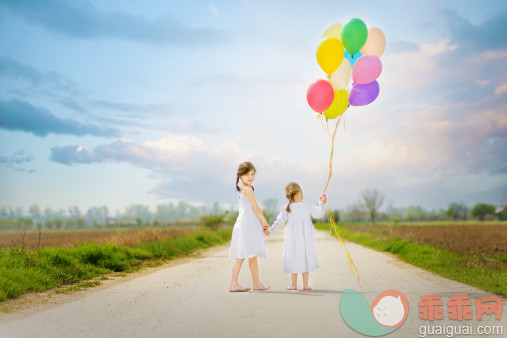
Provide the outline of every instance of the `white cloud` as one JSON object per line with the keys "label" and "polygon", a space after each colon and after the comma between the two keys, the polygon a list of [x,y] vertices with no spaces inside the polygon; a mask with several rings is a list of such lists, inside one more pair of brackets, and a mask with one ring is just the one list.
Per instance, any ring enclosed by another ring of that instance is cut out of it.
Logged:
{"label": "white cloud", "polygon": [[429,155],[427,149],[413,147],[405,143],[395,142],[391,139],[387,140],[375,139],[370,141],[349,147],[342,156],[343,162],[354,164],[350,167],[349,174],[356,173],[358,169],[364,172],[370,172],[374,170],[388,171],[392,169],[401,169],[409,165],[417,164],[418,165],[426,165]]}
{"label": "white cloud", "polygon": [[458,45],[451,45],[449,39],[435,43],[425,44],[421,44],[419,50],[412,51],[387,55],[382,57],[383,67],[383,74],[378,78],[381,86],[384,84],[392,87],[398,89],[408,90],[414,92],[429,85],[434,83],[437,79],[453,74],[451,71],[437,64],[436,56],[448,53],[456,49]]}
{"label": "white cloud", "polygon": [[188,153],[192,151],[202,151],[206,149],[206,148],[202,140],[196,137],[180,136],[171,135],[167,135],[160,139],[152,141],[145,141],[142,145],[156,149],[160,150],[162,152],[167,152],[173,155],[179,154],[183,154]]}
{"label": "white cloud", "polygon": [[501,96],[502,95],[507,93],[507,84],[503,84],[505,85],[502,85],[496,88],[494,94],[497,95]]}
{"label": "white cloud", "polygon": [[211,5],[210,10],[215,16],[219,16],[221,12],[221,10],[214,6],[212,6]]}
{"label": "white cloud", "polygon": [[472,83],[480,85],[487,85],[491,82],[488,80],[481,79],[477,79]]}
{"label": "white cloud", "polygon": [[52,160],[67,165],[84,163],[127,162],[137,166],[152,170],[152,177],[159,180],[159,184],[152,192],[165,198],[170,197],[184,198],[199,201],[223,201],[234,192],[233,188],[237,167],[242,161],[252,161],[257,167],[259,174],[260,185],[265,187],[267,196],[280,195],[284,184],[293,179],[298,179],[317,183],[314,178],[322,176],[315,173],[315,163],[288,161],[276,156],[266,157],[255,151],[240,148],[233,141],[227,141],[217,145],[206,145],[201,139],[194,137],[168,135],[160,139],[146,142],[139,144],[124,138],[118,138],[113,143],[96,146],[93,150],[88,150],[81,146],[56,147],[52,149]]}

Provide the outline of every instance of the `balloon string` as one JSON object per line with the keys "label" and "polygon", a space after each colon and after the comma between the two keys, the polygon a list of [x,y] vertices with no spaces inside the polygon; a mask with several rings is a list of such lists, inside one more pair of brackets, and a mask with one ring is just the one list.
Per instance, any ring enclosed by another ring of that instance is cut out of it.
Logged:
{"label": "balloon string", "polygon": [[319,119],[323,128],[329,136],[330,138],[331,136],[331,135],[327,127],[326,129],[326,126],[324,126],[323,118],[321,114],[319,112],[318,117]]}
{"label": "balloon string", "polygon": [[329,185],[330,180],[332,175],[332,163],[334,148],[334,142],[336,134],[337,129],[340,121],[343,115],[343,113],[337,120],[335,128],[332,136],[331,145],[331,150],[329,166],[329,174],[327,182],[324,189],[324,193],[325,193]]}
{"label": "balloon string", "polygon": [[[330,235],[332,229],[339,240],[346,253],[348,264],[352,272],[358,274],[358,285],[363,288],[364,286],[360,284],[358,271],[356,267],[341,235],[340,230],[335,221],[332,213],[330,208],[325,204],[325,209],[329,219],[330,225]],[[329,174],[328,179],[326,185],[324,189],[324,195],[328,187],[330,180],[332,176],[332,164],[334,148],[334,142],[336,134],[337,129],[342,117],[344,116],[345,112],[340,115],[340,116],[337,120],[331,141],[331,150],[329,166]]]}

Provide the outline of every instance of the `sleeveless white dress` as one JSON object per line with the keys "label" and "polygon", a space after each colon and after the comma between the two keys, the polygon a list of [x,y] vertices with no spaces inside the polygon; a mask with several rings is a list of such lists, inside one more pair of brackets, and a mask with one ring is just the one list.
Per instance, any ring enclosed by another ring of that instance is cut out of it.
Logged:
{"label": "sleeveless white dress", "polygon": [[[238,217],[234,225],[228,257],[233,258],[237,258],[266,257],[266,253],[264,235],[261,223],[254,211],[249,199],[242,191],[238,193],[239,207],[239,212]],[[257,198],[254,192],[254,196]]]}
{"label": "sleeveless white dress", "polygon": [[296,203],[290,203],[290,212],[286,212],[286,205],[282,208],[276,220],[272,226],[267,229],[272,233],[286,224],[283,254],[283,273],[301,273],[315,270],[319,266],[316,253],[315,233],[311,218],[312,217],[317,219],[323,217],[325,213],[324,203],[321,201],[316,205],[310,202],[303,201]]}

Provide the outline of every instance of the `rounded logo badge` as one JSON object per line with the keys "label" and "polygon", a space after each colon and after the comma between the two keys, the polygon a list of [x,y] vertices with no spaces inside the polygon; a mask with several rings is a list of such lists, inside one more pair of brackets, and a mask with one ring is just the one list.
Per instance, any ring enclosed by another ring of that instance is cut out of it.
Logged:
{"label": "rounded logo badge", "polygon": [[395,290],[387,290],[378,295],[370,306],[364,296],[357,291],[350,289],[345,289],[340,300],[340,312],[342,317],[349,327],[362,334],[369,336],[382,336],[394,331],[403,324],[406,319],[408,312],[408,302],[407,298],[402,292]]}

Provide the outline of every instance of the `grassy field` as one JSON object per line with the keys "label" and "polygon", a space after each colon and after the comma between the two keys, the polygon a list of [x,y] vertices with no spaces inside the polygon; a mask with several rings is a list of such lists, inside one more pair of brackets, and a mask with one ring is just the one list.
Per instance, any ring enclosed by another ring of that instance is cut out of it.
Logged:
{"label": "grassy field", "polygon": [[[413,265],[435,273],[447,278],[458,281],[507,298],[507,227],[506,223],[488,224],[469,224],[462,226],[452,223],[435,225],[431,224],[392,225],[382,224],[373,225],[347,224],[339,224],[344,239],[381,251],[391,252],[403,260]],[[329,223],[318,223],[314,226],[318,229],[329,231]]]}
{"label": "grassy field", "polygon": [[[39,292],[54,288],[62,285],[75,283],[113,272],[129,272],[134,271],[147,262],[163,260],[185,255],[197,250],[228,242],[231,238],[232,228],[223,228],[215,231],[191,229],[186,232],[180,228],[179,232],[163,231],[159,229],[146,229],[130,233],[120,232],[127,237],[118,244],[104,244],[102,236],[99,243],[90,242],[72,247],[46,247],[39,250],[15,248],[7,248],[0,250],[0,302],[9,299],[16,298],[28,292]],[[79,283],[76,288],[95,286],[97,282]],[[152,231],[151,236],[145,235],[146,231]],[[109,238],[117,238],[116,235]]]}

